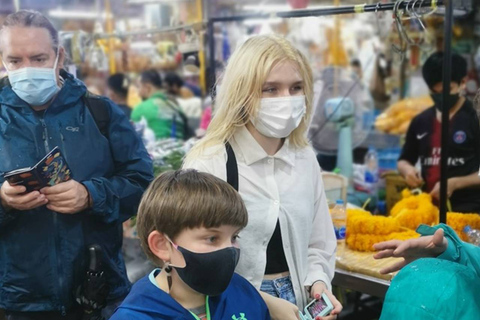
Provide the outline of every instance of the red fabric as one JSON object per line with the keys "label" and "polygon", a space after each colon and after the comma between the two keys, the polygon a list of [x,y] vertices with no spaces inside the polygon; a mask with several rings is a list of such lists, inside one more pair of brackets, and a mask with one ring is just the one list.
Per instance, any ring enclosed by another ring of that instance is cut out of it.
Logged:
{"label": "red fabric", "polygon": [[430,137],[430,144],[431,156],[433,160],[433,164],[429,167],[425,178],[426,185],[426,189],[429,193],[435,187],[436,183],[440,181],[440,170],[441,148],[441,123],[436,119],[434,118],[433,131]]}
{"label": "red fabric", "polygon": [[207,130],[208,127],[210,123],[212,116],[212,109],[211,107],[207,107],[204,111],[202,115],[200,125],[200,129]]}

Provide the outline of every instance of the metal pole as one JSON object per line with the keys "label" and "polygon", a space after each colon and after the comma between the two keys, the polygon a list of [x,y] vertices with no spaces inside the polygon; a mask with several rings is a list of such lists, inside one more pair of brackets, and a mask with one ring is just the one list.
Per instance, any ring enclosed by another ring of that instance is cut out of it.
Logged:
{"label": "metal pole", "polygon": [[451,77],[451,46],[452,34],[453,12],[452,0],[447,0],[445,4],[444,36],[444,49],[443,72],[443,99],[441,133],[441,162],[440,185],[440,223],[446,223],[447,205],[448,198],[447,194],[448,184],[448,160],[449,152],[448,154],[449,131],[449,110],[444,106],[449,105]]}
{"label": "metal pole", "polygon": [[[325,8],[308,10],[297,10],[272,13],[259,13],[237,16],[211,18],[210,21],[219,22],[227,22],[242,21],[252,19],[268,19],[276,17],[285,18],[294,18],[314,16],[336,15],[345,14],[385,11],[393,11],[396,2],[390,3],[383,3],[367,5],[364,4],[352,6],[329,7]],[[415,4],[416,7],[438,6],[443,4],[444,0],[427,0],[421,3]],[[400,10],[412,5],[415,0],[402,2],[399,6]]]}
{"label": "metal pole", "polygon": [[[115,48],[114,42],[114,39],[115,38],[111,37],[108,40],[108,47],[109,67],[109,71],[111,75],[115,74],[116,72]],[[113,34],[114,29],[113,24],[113,13],[111,9],[111,5],[110,0],[105,0],[105,11],[107,16],[106,19],[106,30],[109,35]]]}
{"label": "metal pole", "polygon": [[[204,35],[203,31],[199,31],[199,40],[200,46],[198,54],[199,62],[199,81],[202,92],[202,97],[206,92],[206,77],[205,58],[205,54],[206,50],[204,48],[205,43],[204,42]],[[203,1],[201,0],[196,0],[197,19],[197,22],[203,22]]]}
{"label": "metal pole", "polygon": [[212,98],[214,98],[216,94],[215,86],[216,82],[215,65],[215,44],[214,25],[214,21],[209,20],[207,28],[208,35],[209,53],[209,74],[210,72],[209,82],[210,94]]}

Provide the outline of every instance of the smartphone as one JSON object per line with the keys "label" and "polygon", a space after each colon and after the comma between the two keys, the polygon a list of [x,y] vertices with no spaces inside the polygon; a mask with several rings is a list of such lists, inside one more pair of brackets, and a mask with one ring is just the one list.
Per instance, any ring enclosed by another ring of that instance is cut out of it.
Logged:
{"label": "smartphone", "polygon": [[331,302],[325,293],[324,293],[319,300],[314,300],[307,305],[304,310],[304,315],[301,315],[301,319],[304,320],[314,320],[317,316],[321,316],[321,317],[329,315],[332,311],[333,310],[333,306]]}

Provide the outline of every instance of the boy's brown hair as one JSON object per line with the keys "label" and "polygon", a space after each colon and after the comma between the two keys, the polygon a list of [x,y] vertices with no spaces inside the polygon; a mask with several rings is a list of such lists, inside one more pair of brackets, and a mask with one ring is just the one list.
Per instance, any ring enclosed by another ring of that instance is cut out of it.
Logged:
{"label": "boy's brown hair", "polygon": [[151,251],[148,244],[148,235],[155,230],[169,236],[172,241],[185,229],[191,229],[199,227],[212,228],[228,225],[243,228],[247,225],[248,217],[246,208],[239,194],[227,183],[211,174],[199,172],[195,170],[178,170],[164,173],[155,179],[148,188],[143,196],[139,207],[137,219],[137,231],[144,251],[151,260],[159,265],[163,264]]}

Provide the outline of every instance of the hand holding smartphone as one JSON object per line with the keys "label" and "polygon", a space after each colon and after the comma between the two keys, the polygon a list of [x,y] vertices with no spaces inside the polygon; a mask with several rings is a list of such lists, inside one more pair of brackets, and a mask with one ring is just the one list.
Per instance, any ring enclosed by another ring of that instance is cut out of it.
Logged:
{"label": "hand holding smartphone", "polygon": [[314,300],[307,305],[304,310],[304,314],[300,313],[301,320],[314,320],[318,316],[324,317],[329,315],[333,310],[333,305],[327,295],[324,292],[319,300]]}

